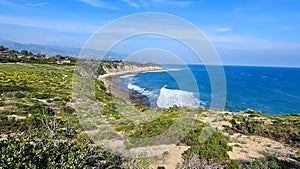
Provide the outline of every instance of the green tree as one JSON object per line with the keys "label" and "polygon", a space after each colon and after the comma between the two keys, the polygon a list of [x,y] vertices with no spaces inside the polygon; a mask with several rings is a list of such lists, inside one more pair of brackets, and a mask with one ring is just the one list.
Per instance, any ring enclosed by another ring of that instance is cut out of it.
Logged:
{"label": "green tree", "polygon": [[26,57],[27,56],[29,56],[29,52],[26,50],[21,50],[21,54]]}
{"label": "green tree", "polygon": [[0,51],[5,51],[9,49],[1,45],[0,47]]}

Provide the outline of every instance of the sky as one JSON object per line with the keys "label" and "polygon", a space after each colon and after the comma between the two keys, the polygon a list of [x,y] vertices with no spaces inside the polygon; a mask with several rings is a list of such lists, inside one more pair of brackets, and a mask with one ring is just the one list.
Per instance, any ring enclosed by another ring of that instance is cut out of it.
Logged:
{"label": "sky", "polygon": [[[147,12],[154,12],[170,14],[181,18],[192,24],[203,32],[215,48],[218,53],[223,64],[232,65],[259,65],[300,67],[300,1],[296,0],[29,0],[0,0],[0,39],[5,39],[25,43],[30,43],[58,45],[82,48],[86,43],[97,31],[118,18],[133,14]],[[116,52],[128,54],[132,53],[133,49],[128,46],[135,46],[137,51],[146,47],[150,48],[152,43],[154,48],[162,47],[165,50],[171,50],[172,42],[168,42],[165,38],[161,38],[137,37],[132,39],[120,46],[115,48]],[[173,32],[182,25],[171,24],[165,23],[164,29]],[[173,46],[174,53],[179,52],[187,58],[190,54],[178,46]],[[118,33],[128,31],[121,27]],[[146,18],[142,21],[135,22],[147,22],[149,18]],[[134,30],[134,21],[131,26]],[[105,43],[106,39],[101,40]]]}

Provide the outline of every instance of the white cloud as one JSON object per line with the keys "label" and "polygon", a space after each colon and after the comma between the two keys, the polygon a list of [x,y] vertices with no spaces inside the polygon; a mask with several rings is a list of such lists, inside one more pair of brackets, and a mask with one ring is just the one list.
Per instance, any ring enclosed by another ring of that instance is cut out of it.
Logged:
{"label": "white cloud", "polygon": [[282,50],[300,50],[300,43],[287,42],[275,41],[277,40],[263,38],[261,37],[247,36],[240,34],[234,34],[234,31],[232,31],[227,34],[221,34],[217,32],[218,27],[216,26],[208,25],[206,26],[201,26],[201,27],[208,38],[215,46],[221,49],[238,50],[275,50],[273,51]]}
{"label": "white cloud", "polygon": [[27,4],[25,5],[30,6],[34,7],[39,6],[48,5],[48,2],[44,2],[42,3],[31,4]]}
{"label": "white cloud", "polygon": [[126,3],[130,6],[136,8],[144,7],[145,6],[149,6],[155,4],[162,4],[175,6],[182,7],[182,8],[192,4],[196,2],[193,0],[121,0],[121,1]]}
{"label": "white cloud", "polygon": [[255,41],[265,41],[259,38],[248,37],[244,36],[236,35],[217,36],[211,35],[210,37],[212,41],[217,42],[229,44],[234,44],[232,43],[241,44],[249,43]]}
{"label": "white cloud", "polygon": [[[195,0],[118,0],[125,3],[129,5],[130,7],[137,8],[148,6],[150,6],[154,4],[163,4],[167,5],[176,6],[183,8],[192,4],[196,2]],[[120,9],[111,5],[110,4],[110,3],[99,0],[77,0],[85,3],[96,7],[112,9]],[[115,5],[117,5],[116,3]]]}
{"label": "white cloud", "polygon": [[130,6],[135,8],[139,8],[140,6],[140,5],[136,3],[131,0],[121,0],[121,1],[126,3]]}
{"label": "white cloud", "polygon": [[294,49],[299,50],[300,48],[300,43],[282,42],[274,41],[262,38],[237,35],[229,35],[227,36],[209,36],[209,37],[215,45],[220,47],[224,49],[243,50],[296,50]]}
{"label": "white cloud", "polygon": [[231,28],[227,27],[221,27],[223,28],[218,28],[214,30],[217,32],[228,32],[232,30]]}
{"label": "white cloud", "polygon": [[[5,15],[0,15],[0,24],[5,24],[23,26],[33,27],[40,28],[44,28],[49,29],[60,32],[66,32],[71,33],[69,32],[84,33],[92,33],[96,31],[99,27],[100,26],[95,25],[91,25],[86,23],[82,23],[75,21],[75,22],[67,20],[61,20],[46,18],[24,17]],[[60,26],[63,25],[65,26]]]}
{"label": "white cloud", "polygon": [[88,4],[95,7],[105,8],[112,9],[116,9],[116,8],[104,2],[97,0],[77,0],[82,2]]}
{"label": "white cloud", "polygon": [[105,33],[108,36],[113,37],[117,37],[121,36],[125,34],[129,34],[132,35],[138,32],[144,32],[145,34],[153,32],[158,32],[161,34],[156,36],[163,36],[174,35],[186,40],[205,40],[204,36],[200,36],[199,32],[195,33],[196,30],[191,25],[187,24],[186,25],[184,21],[172,20],[168,20],[164,17],[159,18],[153,14],[154,15],[148,14],[148,15],[143,17],[144,18],[136,18],[132,20],[120,21],[115,22],[114,24],[120,25],[122,26],[116,26],[101,30],[101,33]]}

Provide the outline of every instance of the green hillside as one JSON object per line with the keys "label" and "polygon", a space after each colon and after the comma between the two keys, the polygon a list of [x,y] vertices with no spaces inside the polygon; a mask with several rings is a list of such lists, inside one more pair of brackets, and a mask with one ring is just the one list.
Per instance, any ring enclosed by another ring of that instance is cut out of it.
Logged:
{"label": "green hillside", "polygon": [[[0,147],[1,151],[0,158],[0,168],[86,168],[90,167],[101,168],[146,168],[158,159],[140,157],[136,159],[126,158],[118,154],[111,153],[95,143],[83,130],[92,130],[96,127],[97,121],[86,126],[81,126],[72,103],[72,86],[74,65],[41,64],[27,62],[25,63],[0,63]],[[279,141],[291,145],[299,145],[299,115],[266,116],[255,112],[250,112],[234,115],[229,118],[230,126],[225,126],[224,132],[218,129],[206,140],[199,139],[202,132],[209,132],[210,125],[201,119],[206,117],[206,112],[214,111],[201,108],[195,109],[184,107],[174,107],[167,109],[153,109],[140,105],[136,105],[131,109],[119,111],[116,107],[124,103],[112,101],[110,92],[106,90],[103,82],[95,80],[95,95],[98,103],[105,107],[100,116],[107,120],[114,128],[118,132],[130,138],[147,138],[159,135],[166,132],[173,125],[187,125],[186,121],[179,121],[181,114],[188,114],[195,123],[190,131],[186,131],[186,135],[181,135],[179,130],[174,132],[170,138],[178,145],[191,146],[187,151],[183,153],[184,163],[177,168],[186,168],[190,165],[189,161],[193,158],[197,158],[194,166],[222,168],[238,168],[245,167],[260,168],[264,167],[275,168],[296,167],[296,163],[286,160],[268,156],[254,161],[237,161],[231,160],[228,154],[234,148],[227,143],[231,140],[227,133],[240,133],[248,135],[258,135],[273,138],[280,137]],[[147,122],[138,122],[132,119],[127,113],[135,111],[139,111],[141,116],[154,116],[152,120]],[[145,146],[152,144],[151,140],[132,144],[140,146]],[[291,158],[299,162],[299,154],[294,154]],[[272,123],[263,123],[262,118],[271,119]],[[283,122],[284,126],[276,125]],[[159,111],[161,116],[155,116]],[[169,141],[164,139],[165,145]]]}

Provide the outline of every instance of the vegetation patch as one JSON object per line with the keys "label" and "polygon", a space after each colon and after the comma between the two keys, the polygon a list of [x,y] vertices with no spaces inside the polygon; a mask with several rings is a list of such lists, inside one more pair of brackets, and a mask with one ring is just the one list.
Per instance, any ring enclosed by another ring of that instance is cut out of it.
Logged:
{"label": "vegetation patch", "polygon": [[[189,121],[196,116],[201,116],[207,109],[196,109],[176,106],[167,109],[151,108],[144,105],[136,105],[131,109],[124,106],[124,110],[117,110],[118,104],[112,98],[111,92],[107,91],[103,82],[95,80],[95,98],[103,109],[99,113],[85,112],[77,115],[71,103],[74,64],[59,64],[55,62],[67,59],[62,57],[46,58],[24,51],[4,52],[5,56],[1,55],[1,62],[11,62],[15,64],[0,64],[0,131],[1,135],[0,142],[0,168],[128,168],[132,166],[139,168],[145,168],[150,165],[143,157],[132,160],[107,152],[93,143],[83,131],[85,129],[96,134],[91,136],[97,139],[106,138],[119,138],[119,133],[130,138],[128,144],[138,138],[143,138],[144,141],[135,145],[142,146],[153,145],[152,137],[162,138],[161,142],[153,144],[167,144],[171,143],[184,144],[191,147],[183,153],[184,162],[180,168],[241,168],[236,162],[230,159],[227,152],[232,150],[227,141],[227,137],[217,130],[212,130],[209,125],[199,120]],[[230,120],[231,126],[227,126],[228,131],[254,135],[260,135],[272,138],[299,147],[299,136],[300,116],[296,114],[286,115],[265,115],[252,110],[243,113],[233,114]],[[245,163],[243,167],[253,168],[258,167],[281,168],[288,167],[295,167],[294,163],[290,163],[271,157]],[[107,69],[116,69],[125,64],[120,61],[103,61],[96,74],[105,74]],[[98,117],[110,123],[118,133],[104,130],[99,127],[103,121],[98,121]],[[89,123],[81,127],[78,118],[83,115]],[[142,117],[142,120],[134,119],[133,114]],[[188,131],[177,130],[188,126]],[[0,51],[9,51],[0,46]],[[138,66],[143,66],[142,64],[134,63]]]}
{"label": "vegetation patch", "polygon": [[299,144],[300,140],[300,114],[273,115],[269,115],[249,109],[249,110],[243,113],[234,113],[230,120],[232,127],[227,127],[227,132],[231,132],[230,130],[241,133],[251,135],[257,135],[267,137],[275,140],[280,142],[289,144],[293,146]]}

